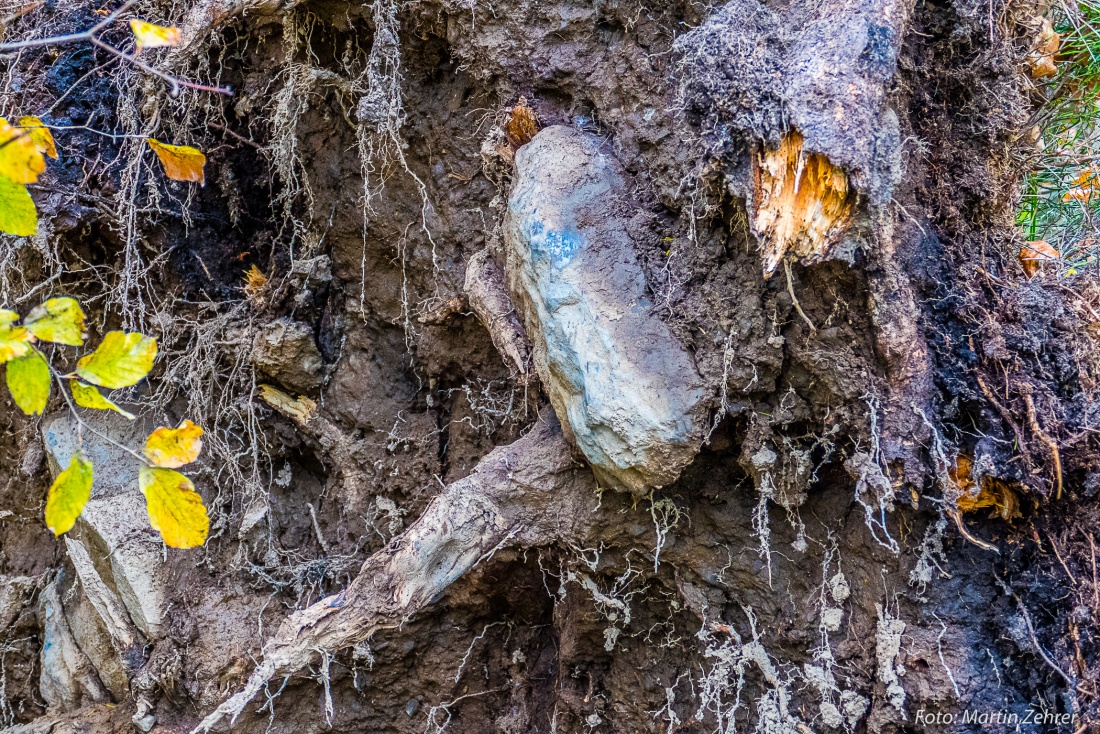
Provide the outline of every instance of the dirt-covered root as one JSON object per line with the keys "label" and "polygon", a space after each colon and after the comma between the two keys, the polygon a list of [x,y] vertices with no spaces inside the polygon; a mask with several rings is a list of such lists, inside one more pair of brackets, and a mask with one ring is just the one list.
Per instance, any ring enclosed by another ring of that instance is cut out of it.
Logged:
{"label": "dirt-covered root", "polygon": [[189,58],[200,52],[203,43],[212,31],[238,16],[266,16],[289,12],[297,4],[297,0],[201,0],[189,8],[181,25],[182,37],[181,43],[173,49],[170,58],[174,60]]}
{"label": "dirt-covered root", "polygon": [[494,343],[515,378],[522,384],[527,384],[532,377],[531,345],[507,290],[504,274],[488,249],[477,252],[467,263],[464,289],[471,307],[490,334]]}
{"label": "dirt-covered root", "polygon": [[243,688],[204,719],[192,733],[208,732],[226,716],[234,720],[268,681],[277,676],[289,676],[316,660],[368,639],[376,630],[394,627],[435,601],[451,583],[504,547],[529,547],[582,538],[596,514],[599,499],[590,469],[576,462],[555,415],[548,409],[534,428],[517,442],[491,451],[470,475],[446,487],[413,525],[365,562],[356,580],[346,589],[290,616],[264,648],[264,658]]}

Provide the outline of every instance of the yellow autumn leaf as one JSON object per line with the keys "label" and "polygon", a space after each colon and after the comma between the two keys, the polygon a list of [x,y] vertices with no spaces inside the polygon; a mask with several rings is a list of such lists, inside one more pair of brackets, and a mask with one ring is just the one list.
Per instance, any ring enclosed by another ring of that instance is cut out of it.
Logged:
{"label": "yellow autumn leaf", "polygon": [[0,232],[18,236],[31,236],[37,233],[38,218],[34,203],[26,186],[0,175]]}
{"label": "yellow autumn leaf", "polygon": [[178,428],[159,427],[150,434],[146,441],[143,453],[156,467],[177,468],[194,461],[201,453],[203,429],[189,420],[184,420]]}
{"label": "yellow autumn leaf", "polygon": [[0,177],[4,177],[18,184],[34,183],[45,169],[45,160],[35,145],[32,136],[26,131],[15,128],[0,116]]}
{"label": "yellow autumn leaf", "polygon": [[81,346],[85,337],[85,314],[76,300],[69,297],[61,297],[48,300],[33,309],[24,319],[24,325],[30,333],[40,340],[73,346]]}
{"label": "yellow autumn leaf", "polygon": [[151,526],[160,532],[166,546],[178,548],[188,548],[200,546],[205,542],[209,528],[209,519],[201,497],[194,489],[192,482],[185,476],[171,469],[148,467],[141,467],[139,474],[139,486],[145,496]]}
{"label": "yellow autumn leaf", "polygon": [[29,134],[32,142],[39,152],[55,160],[58,158],[55,142],[51,132],[39,118],[31,116],[24,116],[19,119],[18,126]]}
{"label": "yellow autumn leaf", "polygon": [[199,149],[189,146],[180,146],[163,143],[152,138],[146,138],[147,143],[160,159],[166,175],[173,180],[197,182],[204,186],[204,166],[207,158]]}
{"label": "yellow autumn leaf", "polygon": [[17,357],[6,363],[6,382],[11,395],[24,414],[29,415],[41,414],[45,408],[50,394],[52,378],[49,366],[42,354],[32,346],[24,356]]}
{"label": "yellow autumn leaf", "polygon": [[0,308],[0,327],[7,327],[11,325],[20,318],[19,314],[13,310]]}
{"label": "yellow autumn leaf", "polygon": [[1096,185],[1098,176],[1100,173],[1094,166],[1088,166],[1082,170],[1076,178],[1072,182],[1071,186]]}
{"label": "yellow autumn leaf", "polygon": [[178,28],[162,26],[138,19],[131,19],[129,23],[136,40],[136,51],[140,52],[143,48],[168,47],[179,45],[181,39],[181,33]]}
{"label": "yellow autumn leaf", "polygon": [[1035,45],[1038,52],[1042,54],[1050,55],[1055,53],[1059,50],[1060,46],[1061,37],[1054,29],[1050,20],[1044,17],[1041,21],[1040,30]]}
{"label": "yellow autumn leaf", "polygon": [[86,382],[112,389],[134,385],[149,373],[157,352],[156,340],[137,332],[125,333],[118,330],[107,333],[96,351],[78,360],[76,374]]}
{"label": "yellow autumn leaf", "polygon": [[1089,187],[1076,187],[1070,189],[1063,194],[1062,198],[1062,202],[1077,201],[1087,204],[1093,197],[1096,193],[1096,189]]}
{"label": "yellow autumn leaf", "polygon": [[82,407],[101,410],[112,410],[131,420],[135,419],[135,416],[117,405],[102,395],[96,387],[73,379],[69,385],[75,402]]}
{"label": "yellow autumn leaf", "polygon": [[0,364],[8,362],[13,359],[26,355],[30,349],[30,334],[24,327],[15,325],[11,322],[0,324]]}
{"label": "yellow autumn leaf", "polygon": [[68,467],[57,476],[49,490],[45,511],[46,524],[55,535],[59,536],[72,528],[90,497],[94,474],[93,464],[78,451],[71,459]]}

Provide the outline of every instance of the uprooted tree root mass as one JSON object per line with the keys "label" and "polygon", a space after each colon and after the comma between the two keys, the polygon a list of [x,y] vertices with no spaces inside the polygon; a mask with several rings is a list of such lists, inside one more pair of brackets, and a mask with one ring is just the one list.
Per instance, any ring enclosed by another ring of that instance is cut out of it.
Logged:
{"label": "uprooted tree root mass", "polygon": [[[137,57],[172,78],[234,90],[231,97],[173,85],[88,43],[29,47],[1,56],[3,116],[37,115],[51,126],[61,156],[30,189],[40,216],[37,236],[0,236],[0,305],[22,310],[55,294],[79,298],[99,336],[115,328],[157,335],[162,352],[148,384],[114,396],[140,419],[92,417],[97,434],[80,434],[56,403],[38,420],[7,412],[0,475],[0,730],[19,732],[551,732],[961,732],[961,715],[1066,717],[1065,731],[1100,731],[1096,533],[1100,479],[1096,272],[1024,274],[1014,220],[1039,97],[1027,72],[1046,8],[1023,2],[639,2],[198,2],[186,6],[148,0],[123,14],[181,28],[181,43]],[[167,550],[149,527],[113,441],[187,417],[206,428],[204,453],[190,473],[212,520],[205,548]],[[59,542],[39,519],[60,444],[79,440],[98,466],[91,501],[73,530]],[[0,42],[86,31],[116,8],[62,0],[0,5]],[[205,186],[167,179],[144,141],[150,138],[205,151]],[[113,48],[132,51],[122,23],[98,33]]]}

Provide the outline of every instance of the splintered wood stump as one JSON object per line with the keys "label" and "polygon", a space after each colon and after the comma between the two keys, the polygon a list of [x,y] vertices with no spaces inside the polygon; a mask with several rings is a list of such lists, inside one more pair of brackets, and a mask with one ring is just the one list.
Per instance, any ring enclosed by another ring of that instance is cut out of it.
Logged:
{"label": "splintered wood stump", "polygon": [[785,135],[777,149],[763,149],[754,162],[754,198],[753,227],[761,241],[764,278],[770,277],[787,254],[807,263],[815,262],[826,256],[850,223],[854,206],[855,195],[847,174],[822,154],[804,151],[802,136],[796,129]]}

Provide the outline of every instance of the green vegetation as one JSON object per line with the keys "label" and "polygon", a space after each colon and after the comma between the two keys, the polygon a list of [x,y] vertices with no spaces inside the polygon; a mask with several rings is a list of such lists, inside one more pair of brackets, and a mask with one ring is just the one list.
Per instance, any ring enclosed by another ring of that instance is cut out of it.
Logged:
{"label": "green vegetation", "polygon": [[1100,212],[1100,70],[1100,4],[1092,0],[1081,0],[1073,13],[1060,9],[1054,11],[1053,30],[1057,35],[1051,38],[1049,26],[1045,24],[1028,61],[1045,102],[1035,117],[1031,134],[1039,136],[1039,148],[1032,173],[1026,181],[1017,222],[1027,240],[1045,240],[1060,253],[1068,275],[1100,268],[1100,239],[1096,230]]}

